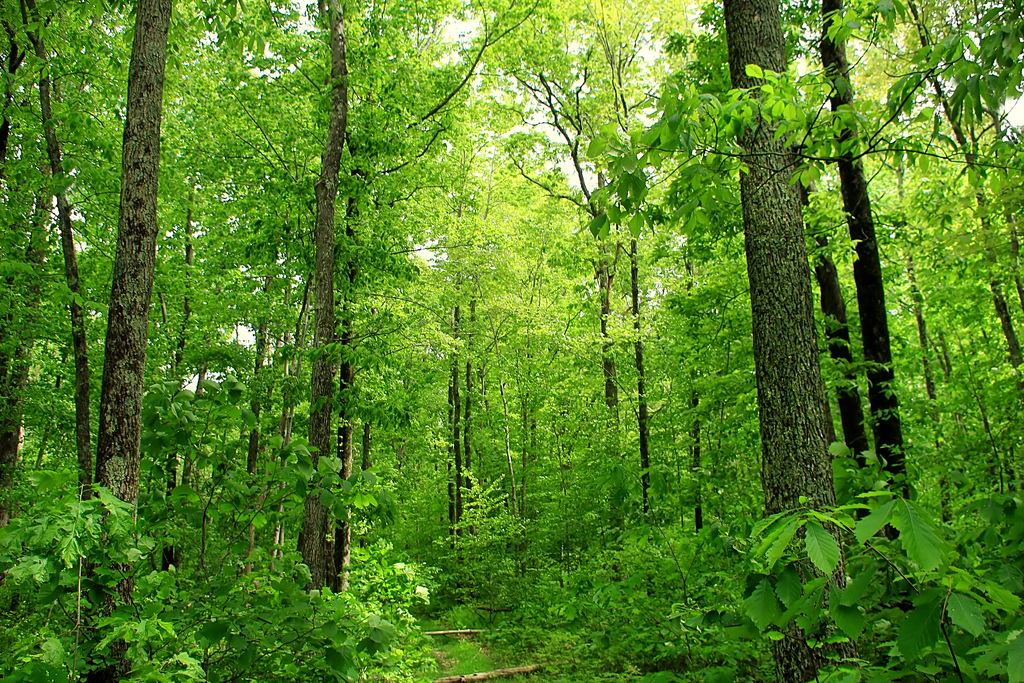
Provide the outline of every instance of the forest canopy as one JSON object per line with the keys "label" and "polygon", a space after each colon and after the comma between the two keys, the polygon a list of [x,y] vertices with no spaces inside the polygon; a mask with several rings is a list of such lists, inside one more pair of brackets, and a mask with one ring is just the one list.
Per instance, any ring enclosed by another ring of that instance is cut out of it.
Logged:
{"label": "forest canopy", "polygon": [[0,681],[453,681],[472,673],[556,681],[1024,681],[1024,446],[1021,241],[1024,9],[1019,2],[697,0],[693,2],[557,0],[249,0],[8,0],[0,19]]}

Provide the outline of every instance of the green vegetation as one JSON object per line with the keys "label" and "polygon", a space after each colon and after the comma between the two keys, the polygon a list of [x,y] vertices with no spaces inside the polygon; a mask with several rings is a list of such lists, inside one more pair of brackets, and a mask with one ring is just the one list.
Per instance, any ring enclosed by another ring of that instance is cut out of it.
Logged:
{"label": "green vegetation", "polygon": [[701,1],[600,4],[563,0],[240,2],[11,0],[0,11],[0,653],[0,683],[56,682],[415,681],[542,664],[516,681],[1024,682],[1024,360],[1018,335],[1024,311],[1020,256],[1024,13],[1018,3]]}

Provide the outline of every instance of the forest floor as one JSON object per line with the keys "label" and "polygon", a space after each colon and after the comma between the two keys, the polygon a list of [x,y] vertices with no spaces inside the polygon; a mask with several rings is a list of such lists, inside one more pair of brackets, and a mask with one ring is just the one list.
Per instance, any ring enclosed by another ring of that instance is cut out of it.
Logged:
{"label": "forest floor", "polygon": [[[514,661],[511,657],[494,650],[484,642],[483,634],[477,635],[458,635],[432,636],[435,642],[431,652],[437,665],[434,669],[422,671],[422,680],[434,680],[439,678],[485,672],[537,663],[531,662]],[[536,683],[555,679],[546,678],[542,672],[533,675],[494,679],[510,683]],[[449,627],[441,625],[430,625],[429,629],[424,624],[424,630],[444,630]]]}

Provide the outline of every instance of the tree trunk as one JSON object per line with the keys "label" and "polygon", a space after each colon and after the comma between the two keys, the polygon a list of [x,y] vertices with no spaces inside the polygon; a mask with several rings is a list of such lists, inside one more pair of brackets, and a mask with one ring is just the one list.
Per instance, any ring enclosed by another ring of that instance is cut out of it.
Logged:
{"label": "tree trunk", "polygon": [[[460,525],[463,513],[463,446],[461,434],[461,402],[459,369],[460,363],[457,351],[453,351],[453,355],[451,360],[452,414],[451,428],[452,432],[452,445],[454,457],[455,493],[455,522],[457,536],[463,536],[462,529]],[[458,340],[460,333],[460,306],[456,305],[453,312],[453,330],[454,338]]]}
{"label": "tree trunk", "polygon": [[[123,147],[120,208],[105,348],[105,359],[101,392],[95,480],[121,500],[134,505],[138,497],[142,403],[150,302],[154,277],[156,243],[158,231],[157,210],[162,102],[169,25],[173,0],[140,0],[137,7],[129,75]],[[121,641],[114,643],[109,665],[91,672],[89,682],[115,681],[128,672],[127,644]],[[130,566],[120,566],[126,577],[117,584],[116,601],[129,604],[135,583]]]}
{"label": "tree trunk", "polygon": [[643,359],[643,344],[641,334],[638,271],[637,242],[634,238],[630,243],[631,271],[631,290],[632,310],[635,338],[634,342],[635,364],[637,375],[638,427],[642,493],[642,510],[645,515],[650,511],[649,497],[650,475],[648,409],[645,386],[645,375]]}
{"label": "tree trunk", "polygon": [[[471,298],[470,307],[470,325],[466,335],[467,347],[466,346],[465,385],[466,393],[463,426],[463,437],[464,469],[463,484],[465,489],[464,504],[471,504],[473,480],[472,475],[472,441],[471,437],[472,427],[472,403],[473,383],[472,350],[476,319],[476,300]],[[474,529],[470,527],[470,534],[474,533]]]}
{"label": "tree trunk", "polygon": [[[704,526],[703,521],[701,451],[701,437],[700,418],[695,413],[691,432],[691,471],[694,477],[694,532],[700,532]],[[691,406],[695,412],[699,406],[699,394],[695,389],[691,401]]]}
{"label": "tree trunk", "polygon": [[[857,258],[853,266],[865,361],[869,364],[867,371],[869,403],[873,419],[872,426],[876,452],[891,479],[893,491],[906,497],[908,491],[905,458],[898,400],[893,383],[894,378],[883,281],[878,247],[865,174],[860,159],[855,161],[852,150],[844,153],[838,162],[843,202],[851,239],[855,242]],[[822,64],[834,84],[830,98],[833,113],[851,107],[853,100],[853,93],[844,41],[837,43],[828,37],[833,20],[843,9],[843,0],[822,0],[823,36],[820,44]],[[855,131],[845,126],[836,138],[837,146],[848,145],[856,138]]]}
{"label": "tree trunk", "polygon": [[[75,386],[75,423],[76,445],[79,468],[79,490],[83,500],[91,498],[93,479],[90,410],[90,377],[84,314],[81,305],[77,302],[82,298],[71,217],[71,212],[64,190],[57,190],[54,195],[56,199],[66,282],[73,295],[70,305],[71,333],[76,375]],[[56,135],[51,102],[51,87],[50,70],[45,68],[39,83],[41,116],[43,121],[43,130],[52,178],[61,188],[65,174],[61,147]],[[28,32],[37,57],[43,65],[48,63],[48,56],[42,39],[33,32]],[[26,0],[26,5],[35,21],[40,19],[34,0]]]}
{"label": "tree trunk", "polygon": [[[861,397],[856,382],[856,372],[852,369],[853,361],[846,307],[836,266],[829,253],[829,243],[826,237],[820,235],[815,238],[820,251],[814,270],[815,278],[819,286],[821,310],[825,318],[827,344],[830,356],[842,369],[846,383],[836,388],[837,401],[845,443],[853,454],[860,467],[866,466],[865,453],[870,448],[865,428]],[[809,206],[809,194],[812,190],[801,185],[799,189],[803,206]]]}
{"label": "tree trunk", "polygon": [[[775,127],[763,118],[747,127],[740,141],[748,171],[740,176],[748,273],[752,312],[753,348],[756,369],[762,454],[762,481],[767,515],[808,506],[820,509],[835,505],[831,465],[825,433],[826,399],[820,371],[814,325],[812,291],[799,201],[790,184],[793,155],[775,136]],[[755,88],[763,82],[745,74],[748,63],[779,73],[784,71],[784,39],[777,0],[724,0],[730,70],[733,88]],[[794,624],[787,629],[787,637],[773,645],[773,654],[779,678],[786,682],[803,682],[814,678],[826,659],[823,649],[810,649],[803,632]]]}
{"label": "tree trunk", "polygon": [[0,180],[4,180],[6,176],[6,164],[11,126],[10,110],[15,104],[14,89],[16,73],[28,51],[19,48],[17,41],[17,35],[11,26],[4,24],[7,30],[9,46],[6,62],[4,66],[7,74],[2,116],[0,123]]}
{"label": "tree trunk", "polygon": [[[319,354],[313,364],[311,386],[311,412],[309,422],[309,440],[314,468],[318,467],[320,457],[330,454],[330,445],[335,365],[325,348],[335,340],[334,298],[335,244],[335,218],[340,162],[347,129],[348,107],[348,78],[344,18],[339,0],[327,0],[329,8],[320,3],[321,19],[326,19],[330,34],[331,72],[331,86],[330,119],[319,178],[315,186],[316,206],[315,236],[314,345]],[[310,486],[305,500],[300,552],[311,573],[310,589],[320,589],[327,583],[327,513],[316,492],[317,486]]]}

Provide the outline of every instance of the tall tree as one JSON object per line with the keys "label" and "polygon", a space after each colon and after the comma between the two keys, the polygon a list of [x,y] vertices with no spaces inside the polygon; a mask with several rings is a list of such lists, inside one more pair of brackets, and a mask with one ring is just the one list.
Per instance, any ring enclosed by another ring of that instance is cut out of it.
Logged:
{"label": "tall tree", "polygon": [[[168,36],[173,0],[141,0],[137,6],[129,74],[122,152],[121,192],[117,240],[108,317],[100,408],[96,471],[96,481],[121,500],[133,504],[138,500],[142,403],[150,302],[154,278],[156,242],[158,231],[157,208],[162,110]],[[91,673],[90,683],[104,683],[122,678],[129,668],[125,641],[114,642],[112,661]],[[129,604],[134,586],[133,574],[125,569],[125,575],[117,584],[115,601]]]}
{"label": "tall tree", "polygon": [[[762,481],[766,513],[770,515],[808,505],[818,508],[833,506],[835,495],[826,432],[826,399],[819,365],[809,269],[799,200],[790,183],[793,154],[775,134],[775,126],[757,112],[740,139],[746,171],[740,178],[751,309],[762,453]],[[779,73],[785,71],[784,38],[777,0],[725,0],[725,18],[732,87],[757,91],[764,81],[748,74],[748,64]],[[800,627],[790,624],[786,637],[772,645],[777,673],[782,681],[802,682],[814,678],[825,660],[823,651],[810,647]]]}
{"label": "tall tree", "polygon": [[[894,378],[884,286],[879,251],[867,182],[862,161],[855,158],[850,143],[856,139],[856,132],[844,125],[836,137],[837,149],[843,150],[837,162],[840,177],[842,197],[851,239],[855,242],[857,257],[854,270],[864,358],[867,363],[868,392],[876,454],[883,461],[885,470],[893,479],[893,490],[906,496],[908,489],[898,398],[893,383]],[[821,59],[827,75],[832,80],[831,105],[834,114],[850,108],[853,102],[853,91],[845,41],[837,38],[833,25],[844,9],[842,0],[822,0],[823,33],[820,45]]]}
{"label": "tall tree", "polygon": [[[322,0],[319,5],[320,19],[326,21],[329,33],[330,55],[330,115],[321,163],[320,176],[315,186],[316,212],[314,231],[315,251],[314,326],[314,348],[317,355],[312,368],[309,437],[314,468],[318,466],[320,458],[330,454],[333,386],[336,366],[327,347],[334,342],[336,325],[334,310],[336,253],[335,219],[340,165],[348,123],[348,72],[344,16],[339,0]],[[306,497],[300,551],[311,572],[311,588],[320,589],[327,583],[328,547],[326,542],[327,526],[327,511],[312,488]]]}
{"label": "tall tree", "polygon": [[[73,296],[69,305],[71,322],[71,335],[75,369],[75,432],[79,472],[79,486],[83,500],[90,498],[93,478],[90,409],[90,375],[84,312],[80,301],[82,294],[71,217],[71,211],[65,191],[61,189],[65,176],[62,149],[56,133],[51,100],[51,69],[48,64],[48,55],[42,36],[30,31],[28,35],[43,69],[39,84],[40,104],[44,136],[51,174],[58,188],[54,191],[57,207],[66,283]],[[34,0],[25,0],[26,15],[38,23],[41,19]]]}

